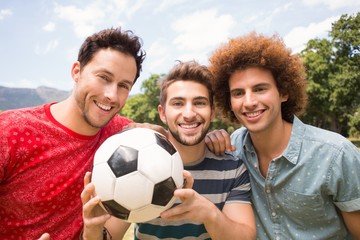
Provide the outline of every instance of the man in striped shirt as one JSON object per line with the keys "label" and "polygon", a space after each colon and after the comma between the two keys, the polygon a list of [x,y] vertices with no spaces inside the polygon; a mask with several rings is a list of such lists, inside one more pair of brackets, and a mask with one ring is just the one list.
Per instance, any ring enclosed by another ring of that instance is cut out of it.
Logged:
{"label": "man in striped shirt", "polygon": [[[160,217],[145,223],[135,224],[135,239],[255,239],[256,232],[254,216],[250,200],[250,189],[249,176],[246,168],[241,160],[227,154],[217,156],[207,149],[204,138],[208,131],[211,121],[214,117],[213,92],[211,85],[212,76],[206,67],[193,62],[178,63],[163,80],[161,84],[160,104],[158,109],[161,120],[168,126],[169,133],[168,138],[175,146],[180,154],[183,161],[185,170],[189,171],[194,179],[193,188],[185,188],[176,190],[174,194],[180,200],[173,207],[162,213]],[[112,217],[105,225],[113,237],[117,239],[124,235],[129,224]],[[91,217],[91,206],[84,204],[84,218]],[[89,221],[85,221],[84,236],[88,236],[87,231],[92,227],[85,224]],[[91,193],[86,186],[83,193]],[[90,195],[82,194],[83,198]]]}

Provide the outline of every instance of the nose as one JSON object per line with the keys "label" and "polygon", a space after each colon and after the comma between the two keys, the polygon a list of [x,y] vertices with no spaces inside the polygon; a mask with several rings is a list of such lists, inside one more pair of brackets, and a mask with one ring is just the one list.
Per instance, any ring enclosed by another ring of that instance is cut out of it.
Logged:
{"label": "nose", "polygon": [[115,84],[108,84],[107,86],[106,84],[104,95],[110,102],[116,102],[118,98],[117,87],[117,85]]}
{"label": "nose", "polygon": [[245,107],[253,107],[257,105],[257,102],[256,95],[251,92],[247,92],[246,94],[245,92],[245,95],[243,99],[244,99],[244,103],[243,103]]}
{"label": "nose", "polygon": [[188,104],[186,105],[185,106],[183,110],[183,117],[186,119],[190,119],[194,118],[197,115],[196,110],[195,112],[192,104]]}

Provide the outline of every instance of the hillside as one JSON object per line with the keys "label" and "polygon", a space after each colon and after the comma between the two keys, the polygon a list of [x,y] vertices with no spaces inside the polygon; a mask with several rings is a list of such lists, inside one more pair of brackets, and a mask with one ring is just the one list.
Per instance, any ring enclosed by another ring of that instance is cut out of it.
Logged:
{"label": "hillside", "polygon": [[65,91],[47,87],[42,86],[35,89],[25,88],[12,88],[4,87],[0,86],[0,110],[4,110],[20,108],[38,105],[49,102],[57,101],[61,101],[70,95],[70,91]]}

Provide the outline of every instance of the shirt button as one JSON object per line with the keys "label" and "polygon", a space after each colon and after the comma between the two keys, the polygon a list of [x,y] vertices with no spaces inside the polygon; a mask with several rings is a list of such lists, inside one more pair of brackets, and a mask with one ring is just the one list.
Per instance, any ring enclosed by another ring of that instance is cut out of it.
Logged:
{"label": "shirt button", "polygon": [[272,212],[272,216],[275,217],[276,216],[276,212]]}

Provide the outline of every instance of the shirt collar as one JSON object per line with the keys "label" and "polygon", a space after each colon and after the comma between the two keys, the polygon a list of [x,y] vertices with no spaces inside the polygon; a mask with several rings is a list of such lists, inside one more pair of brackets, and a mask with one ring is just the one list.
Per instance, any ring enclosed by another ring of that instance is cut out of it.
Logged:
{"label": "shirt collar", "polygon": [[[298,156],[299,158],[302,143],[305,133],[305,127],[306,125],[302,122],[295,116],[294,115],[293,126],[290,139],[288,145],[282,154],[282,156],[290,162],[295,165],[298,161]],[[252,143],[250,135],[248,131],[244,134],[244,139],[242,149],[245,151],[251,152],[255,152],[255,150]]]}

